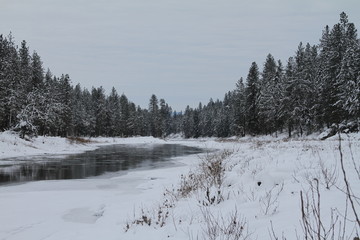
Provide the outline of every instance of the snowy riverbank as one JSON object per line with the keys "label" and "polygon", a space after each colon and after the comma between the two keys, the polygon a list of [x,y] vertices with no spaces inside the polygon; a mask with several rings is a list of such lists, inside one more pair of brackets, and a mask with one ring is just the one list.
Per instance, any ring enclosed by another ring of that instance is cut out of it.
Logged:
{"label": "snowy riverbank", "polygon": [[[313,179],[319,179],[319,191],[321,195],[321,218],[324,222],[324,226],[328,229],[331,213],[344,213],[346,196],[337,188],[344,189],[339,159],[339,144],[336,137],[321,141],[314,139],[283,140],[265,138],[228,139],[224,141],[213,139],[190,140],[174,139],[165,142],[170,143],[177,143],[211,149],[221,149],[212,160],[209,154],[179,157],[174,160],[183,163],[171,168],[129,172],[128,174],[107,179],[95,179],[43,181],[17,185],[0,187],[0,239],[12,240],[19,239],[46,239],[50,240],[65,239],[95,239],[150,239],[211,239],[209,235],[220,235],[216,239],[232,239],[231,234],[242,232],[243,236],[249,235],[249,239],[271,239],[271,222],[274,232],[280,239],[283,234],[287,239],[296,239],[296,233],[302,237],[301,218],[300,191],[311,194],[309,183],[314,183]],[[29,148],[28,142],[17,141],[14,154],[6,141],[0,134],[0,148],[4,156],[19,156],[23,154],[40,154],[52,152],[49,146],[56,145],[55,151],[60,153],[82,151],[93,148],[99,144],[122,143],[161,143],[165,141],[152,138],[106,139],[97,139],[98,143],[75,146],[62,139],[52,138],[36,139]],[[352,159],[356,159],[355,163],[359,168],[360,151],[359,134],[343,137],[342,148],[350,182],[355,196],[360,196],[360,183]],[[215,180],[216,184],[207,181],[201,182],[198,177],[204,175],[204,170],[198,164],[214,160],[221,159],[221,181]],[[347,234],[348,238],[356,236],[353,223],[347,223]],[[337,224],[344,221],[340,214]],[[348,218],[354,217],[349,208]],[[41,148],[42,144],[48,147]]]}
{"label": "snowy riverbank", "polygon": [[120,144],[129,144],[134,143],[138,144],[141,143],[145,144],[160,143],[164,143],[165,141],[151,137],[125,138],[96,138],[84,139],[90,141],[86,143],[77,143],[66,138],[41,136],[28,140],[21,139],[18,135],[10,132],[0,132],[0,161],[5,158],[9,158],[33,155],[52,154],[69,154],[82,152],[95,149],[99,146],[103,145]]}

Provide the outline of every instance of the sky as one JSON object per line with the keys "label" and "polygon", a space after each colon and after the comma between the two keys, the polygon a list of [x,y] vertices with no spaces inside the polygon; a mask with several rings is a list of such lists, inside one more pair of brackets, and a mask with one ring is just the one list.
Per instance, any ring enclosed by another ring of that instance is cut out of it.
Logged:
{"label": "sky", "polygon": [[8,35],[11,31],[17,44],[26,39],[31,52],[35,50],[41,57],[45,68],[49,68],[54,75],[69,74],[74,85],[78,84],[89,89],[102,86],[108,94],[113,86],[119,94],[125,93],[129,100],[146,109],[151,95],[155,94],[159,99],[163,98],[174,110],[181,111],[188,105],[195,108],[199,102],[206,103],[211,99],[223,99],[225,93],[234,89],[237,81],[240,77],[246,78],[251,63],[256,61],[261,72],[266,56],[270,53],[285,64],[288,58],[294,54],[300,42],[314,44],[318,44],[322,31],[326,25],[332,26],[338,22],[340,13],[344,10],[358,29],[360,25],[360,0],[304,0],[300,1],[284,0],[150,0],[0,0],[0,34]]}

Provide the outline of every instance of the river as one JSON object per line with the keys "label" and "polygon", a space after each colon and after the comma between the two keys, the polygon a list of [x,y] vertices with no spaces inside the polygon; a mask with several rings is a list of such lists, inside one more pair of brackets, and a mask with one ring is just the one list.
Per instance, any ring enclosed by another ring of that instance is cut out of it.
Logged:
{"label": "river", "polygon": [[72,179],[79,179],[99,176],[106,177],[116,172],[118,174],[129,170],[157,168],[169,166],[176,164],[170,158],[194,154],[202,153],[202,150],[198,148],[185,146],[177,144],[157,144],[153,145],[139,144],[132,144],[128,145],[122,144],[103,146],[95,150],[79,154],[65,155],[47,155],[20,157],[9,159],[1,159],[9,164],[0,165],[0,185],[5,185],[13,183],[19,183],[32,181],[45,180]]}

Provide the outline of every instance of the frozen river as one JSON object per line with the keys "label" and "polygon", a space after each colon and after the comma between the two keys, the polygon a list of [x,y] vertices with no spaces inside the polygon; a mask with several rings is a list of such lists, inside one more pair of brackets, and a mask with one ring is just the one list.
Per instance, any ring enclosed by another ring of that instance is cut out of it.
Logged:
{"label": "frozen river", "polygon": [[169,166],[174,163],[169,160],[172,158],[187,155],[201,153],[202,149],[177,144],[133,145],[118,144],[116,145],[103,146],[98,149],[79,154],[67,155],[47,155],[23,157],[8,159],[2,159],[2,165],[0,165],[0,185],[23,182],[42,180],[77,179],[99,176],[106,176],[110,173],[135,169],[148,169]]}

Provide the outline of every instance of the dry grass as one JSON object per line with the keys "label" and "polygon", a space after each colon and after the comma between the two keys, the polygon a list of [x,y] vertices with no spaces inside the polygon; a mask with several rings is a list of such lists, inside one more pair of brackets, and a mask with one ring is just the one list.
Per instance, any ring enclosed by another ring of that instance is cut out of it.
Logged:
{"label": "dry grass", "polygon": [[226,138],[219,138],[214,141],[222,143],[235,142],[239,142],[243,141],[242,139],[238,138],[235,139],[231,138],[232,139]]}
{"label": "dry grass", "polygon": [[84,144],[95,143],[97,142],[92,140],[79,137],[67,137],[67,139],[70,143],[71,144]]}

